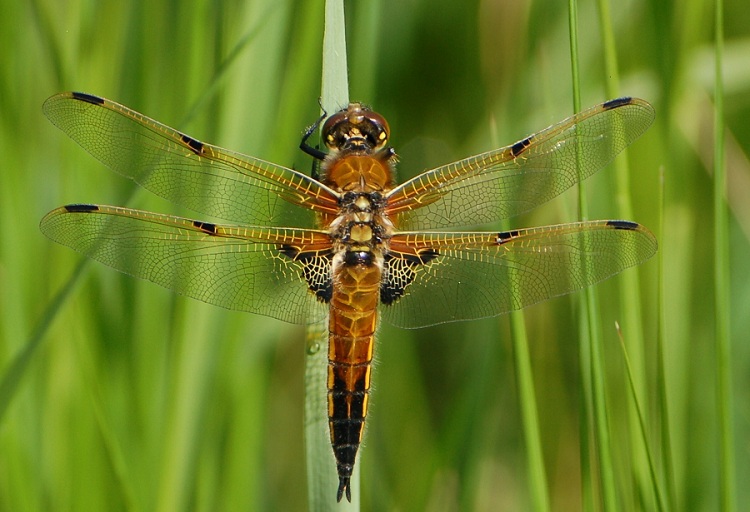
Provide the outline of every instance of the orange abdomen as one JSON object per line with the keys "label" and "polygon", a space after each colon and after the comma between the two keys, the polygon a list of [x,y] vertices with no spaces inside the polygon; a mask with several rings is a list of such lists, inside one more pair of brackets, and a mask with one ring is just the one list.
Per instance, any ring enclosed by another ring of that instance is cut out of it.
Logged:
{"label": "orange abdomen", "polygon": [[362,435],[367,411],[371,378],[371,366],[379,296],[381,269],[375,264],[358,263],[353,265],[343,264],[334,270],[332,297],[330,303],[329,329],[328,404],[329,428],[340,481],[338,493],[339,501],[345,490],[349,499],[349,482]]}

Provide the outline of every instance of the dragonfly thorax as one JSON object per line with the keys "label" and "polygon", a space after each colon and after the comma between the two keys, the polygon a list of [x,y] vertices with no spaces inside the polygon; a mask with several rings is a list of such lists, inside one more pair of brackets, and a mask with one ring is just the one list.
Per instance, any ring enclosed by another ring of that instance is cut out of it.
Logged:
{"label": "dragonfly thorax", "polygon": [[381,254],[387,249],[387,242],[391,235],[393,226],[384,212],[385,201],[382,194],[378,192],[347,192],[341,197],[339,215],[330,225],[332,239],[338,242],[335,247],[341,251],[375,251]]}

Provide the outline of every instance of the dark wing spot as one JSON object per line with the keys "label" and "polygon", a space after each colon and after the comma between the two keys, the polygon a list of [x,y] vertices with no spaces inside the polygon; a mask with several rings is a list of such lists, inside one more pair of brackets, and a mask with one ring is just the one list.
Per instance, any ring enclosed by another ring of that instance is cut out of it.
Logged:
{"label": "dark wing spot", "polygon": [[430,248],[428,249],[424,249],[419,251],[420,264],[424,264],[428,263],[438,257],[439,253],[438,251]]}
{"label": "dark wing spot", "polygon": [[[423,249],[418,251],[417,255],[407,254],[401,254],[398,256],[405,261],[412,265],[426,264],[435,259],[439,254],[439,252],[431,248]],[[388,256],[393,257],[393,254]]]}
{"label": "dark wing spot", "polygon": [[511,239],[516,237],[520,235],[518,230],[512,230],[514,231],[502,232],[498,233],[497,239],[497,243],[500,244],[504,243]]}
{"label": "dark wing spot", "polygon": [[623,97],[619,98],[613,99],[603,103],[602,106],[605,110],[608,110],[620,107],[632,103],[632,97]]}
{"label": "dark wing spot", "polygon": [[279,247],[279,251],[284,255],[289,258],[295,260],[300,253],[300,249],[296,247],[289,245],[284,244]]}
{"label": "dark wing spot", "polygon": [[209,234],[216,234],[217,228],[215,224],[205,222],[197,221],[193,221],[193,226]]}
{"label": "dark wing spot", "polygon": [[180,134],[181,136],[181,141],[185,144],[195,153],[199,155],[203,153],[203,143],[189,136],[184,134]]}
{"label": "dark wing spot", "polygon": [[524,151],[531,143],[532,137],[527,138],[515,143],[511,147],[511,154],[515,157]]}
{"label": "dark wing spot", "polygon": [[105,103],[104,99],[96,96],[84,93],[78,92],[72,92],[72,97],[75,99],[93,104],[100,105]]}
{"label": "dark wing spot", "polygon": [[617,229],[632,230],[638,230],[639,224],[635,222],[630,221],[618,220],[611,220],[613,221],[608,221],[606,225],[613,227]]}
{"label": "dark wing spot", "polygon": [[67,212],[74,213],[86,213],[98,211],[99,209],[98,205],[86,204],[72,204],[64,206],[64,207]]}

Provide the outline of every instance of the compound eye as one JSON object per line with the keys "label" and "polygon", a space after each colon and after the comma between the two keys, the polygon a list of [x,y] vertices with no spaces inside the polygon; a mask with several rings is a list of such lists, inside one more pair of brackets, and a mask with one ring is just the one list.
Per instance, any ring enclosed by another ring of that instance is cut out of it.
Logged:
{"label": "compound eye", "polygon": [[337,128],[343,123],[348,121],[349,117],[349,113],[347,109],[344,109],[329,117],[325,122],[322,129],[322,133],[325,144],[329,147],[337,146],[336,136]]}
{"label": "compound eye", "polygon": [[390,134],[389,125],[383,116],[373,111],[368,111],[365,115],[373,130],[375,148],[381,148],[387,144]]}

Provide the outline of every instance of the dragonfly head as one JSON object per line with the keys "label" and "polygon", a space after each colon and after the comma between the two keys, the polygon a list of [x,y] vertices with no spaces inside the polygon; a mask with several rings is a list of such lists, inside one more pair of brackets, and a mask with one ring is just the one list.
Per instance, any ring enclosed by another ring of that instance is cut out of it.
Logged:
{"label": "dragonfly head", "polygon": [[390,133],[388,124],[384,117],[359,103],[350,103],[348,107],[334,114],[327,119],[323,127],[323,137],[326,145],[330,150],[345,151],[356,151],[373,152],[384,148],[388,142]]}

